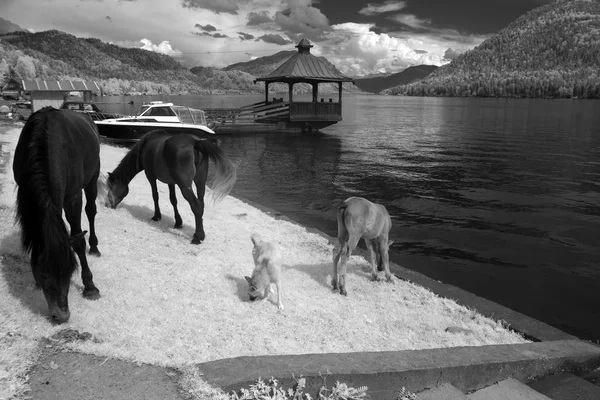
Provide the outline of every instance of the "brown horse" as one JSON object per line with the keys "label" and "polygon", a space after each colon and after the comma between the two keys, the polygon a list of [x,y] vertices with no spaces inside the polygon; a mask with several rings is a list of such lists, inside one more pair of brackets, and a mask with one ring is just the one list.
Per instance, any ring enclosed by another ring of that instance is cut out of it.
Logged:
{"label": "brown horse", "polygon": [[[22,130],[15,151],[13,163],[14,180],[18,184],[16,217],[21,229],[21,239],[24,250],[31,253],[31,266],[36,285],[43,290],[51,316],[58,323],[69,320],[68,295],[71,277],[77,265],[73,250],[77,253],[81,266],[81,275],[84,286],[83,296],[89,299],[96,299],[101,295],[96,287],[85,256],[86,243],[81,227],[82,188],[86,196],[85,212],[88,218],[90,230],[90,253],[100,257],[95,229],[97,185],[100,167],[98,130],[90,118],[86,115],[67,110],[58,110],[51,107],[45,107],[31,115]],[[63,208],[70,227],[70,235],[62,219]]]}
{"label": "brown horse", "polygon": [[[162,130],[154,130],[141,137],[125,156],[114,171],[108,174],[107,184],[108,190],[106,205],[115,208],[129,192],[128,184],[138,173],[144,170],[152,190],[155,211],[152,220],[159,221],[161,216],[158,200],[157,180],[167,184],[169,188],[170,199],[175,215],[175,228],[182,228],[182,220],[177,208],[175,185],[179,187],[182,194],[189,204],[195,216],[196,229],[191,244],[198,244],[205,239],[203,224],[205,186],[208,174],[209,158],[215,163],[216,171],[213,183],[213,196],[216,202],[225,197],[231,190],[236,180],[236,168],[216,144],[189,134],[169,134]],[[192,182],[196,185],[197,196],[193,193]]]}
{"label": "brown horse", "polygon": [[[338,230],[338,245],[334,250],[332,286],[334,291],[339,289],[341,295],[347,295],[345,287],[345,279],[348,259],[356,247],[360,239],[363,237],[370,256],[371,271],[373,280],[378,280],[378,271],[384,270],[387,281],[392,281],[389,265],[389,258],[388,251],[394,240],[390,241],[388,236],[392,225],[391,219],[387,210],[383,205],[370,202],[369,200],[359,197],[349,197],[338,208],[337,214]],[[338,272],[338,262],[340,263]]]}

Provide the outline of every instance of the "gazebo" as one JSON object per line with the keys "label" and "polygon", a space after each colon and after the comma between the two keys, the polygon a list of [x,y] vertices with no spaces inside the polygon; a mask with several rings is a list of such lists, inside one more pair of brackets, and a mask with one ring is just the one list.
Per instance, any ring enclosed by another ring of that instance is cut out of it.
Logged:
{"label": "gazebo", "polygon": [[[274,71],[266,77],[257,78],[255,82],[261,81],[265,82],[265,105],[273,104],[278,101],[269,102],[269,85],[276,82],[287,83],[289,90],[289,114],[281,117],[287,117],[287,123],[289,127],[297,126],[303,129],[320,129],[342,120],[342,86],[344,82],[355,82],[350,78],[345,76],[328,65],[319,58],[310,53],[310,49],[314,46],[304,37],[296,47],[299,51],[291,57]],[[297,83],[309,83],[312,87],[312,101],[294,101],[293,94],[293,86]],[[319,102],[319,83],[338,83],[338,102],[330,97],[326,103],[322,97]],[[274,122],[275,118],[264,118],[265,123]]]}

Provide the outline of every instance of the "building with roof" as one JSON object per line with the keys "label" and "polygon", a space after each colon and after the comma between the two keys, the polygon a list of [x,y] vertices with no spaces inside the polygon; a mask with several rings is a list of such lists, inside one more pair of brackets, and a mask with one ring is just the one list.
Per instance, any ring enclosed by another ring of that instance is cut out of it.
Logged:
{"label": "building with roof", "polygon": [[60,107],[64,100],[68,97],[70,92],[81,92],[84,101],[91,101],[93,93],[99,93],[100,89],[96,82],[92,81],[54,80],[26,80],[21,81],[23,91],[30,93],[31,107],[31,113],[47,106],[52,106],[56,108]]}
{"label": "building with roof", "polygon": [[[350,78],[345,76],[319,58],[310,53],[310,49],[314,46],[304,38],[295,46],[299,51],[292,56],[268,76],[256,79],[255,83],[261,81],[265,83],[265,105],[276,104],[277,100],[269,102],[269,85],[276,82],[287,83],[289,92],[287,105],[289,109],[289,113],[275,115],[271,118],[263,118],[261,122],[270,123],[279,120],[286,120],[289,127],[297,126],[311,129],[320,129],[342,120],[342,86],[344,82],[355,82]],[[293,86],[298,83],[306,83],[312,85],[312,101],[295,101],[293,94]],[[319,86],[323,83],[337,83],[338,89],[338,99],[330,98],[326,102],[324,98],[319,99]]]}

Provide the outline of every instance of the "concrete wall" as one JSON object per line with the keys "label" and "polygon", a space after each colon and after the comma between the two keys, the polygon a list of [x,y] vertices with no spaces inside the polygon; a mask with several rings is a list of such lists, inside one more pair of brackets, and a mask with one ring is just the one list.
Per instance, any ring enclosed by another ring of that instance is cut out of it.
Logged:
{"label": "concrete wall", "polygon": [[44,107],[48,106],[52,106],[56,108],[59,108],[63,102],[66,92],[58,91],[31,91],[31,111],[34,112]]}

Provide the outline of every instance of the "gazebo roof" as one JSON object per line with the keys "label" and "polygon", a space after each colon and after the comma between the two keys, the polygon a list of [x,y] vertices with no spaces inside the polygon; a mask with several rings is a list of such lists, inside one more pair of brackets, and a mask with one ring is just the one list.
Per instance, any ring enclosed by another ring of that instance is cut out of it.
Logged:
{"label": "gazebo roof", "polygon": [[353,79],[345,76],[329,66],[319,58],[310,53],[310,48],[314,46],[306,39],[304,38],[294,47],[298,48],[298,52],[292,56],[269,75],[265,77],[258,78],[254,81],[277,82],[302,81],[339,82],[353,82]]}

